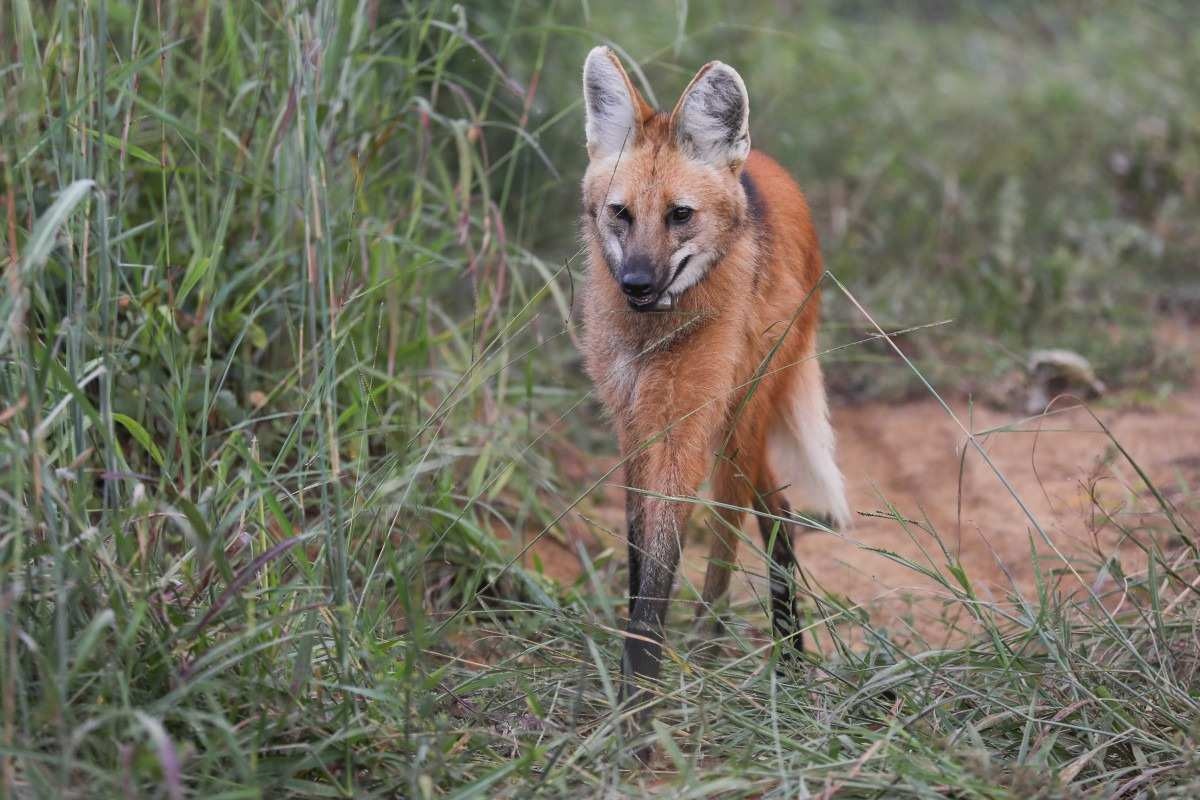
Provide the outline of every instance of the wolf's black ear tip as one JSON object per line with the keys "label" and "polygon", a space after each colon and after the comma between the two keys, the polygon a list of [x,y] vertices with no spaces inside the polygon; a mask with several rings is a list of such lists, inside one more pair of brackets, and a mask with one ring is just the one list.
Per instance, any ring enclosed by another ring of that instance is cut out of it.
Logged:
{"label": "wolf's black ear tip", "polygon": [[607,45],[599,45],[592,48],[589,52],[585,60],[585,63],[590,62],[598,58],[607,58],[612,57],[613,53],[612,49]]}
{"label": "wolf's black ear tip", "polygon": [[[589,80],[598,80],[601,76],[605,74],[604,67],[610,63],[607,59],[608,48],[603,45],[592,48],[584,59],[583,72],[586,93],[588,86]],[[598,85],[591,87],[595,89],[600,87]]]}

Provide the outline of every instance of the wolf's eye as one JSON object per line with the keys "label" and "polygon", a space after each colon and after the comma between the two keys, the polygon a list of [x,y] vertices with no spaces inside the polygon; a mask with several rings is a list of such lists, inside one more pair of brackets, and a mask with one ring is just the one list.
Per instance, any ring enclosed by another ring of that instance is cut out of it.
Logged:
{"label": "wolf's eye", "polygon": [[619,204],[613,204],[609,206],[609,210],[616,219],[626,223],[632,223],[633,219],[629,210],[626,206]]}
{"label": "wolf's eye", "polygon": [[688,222],[692,217],[693,213],[693,209],[685,206],[677,206],[670,211],[668,217],[670,222],[680,224]]}

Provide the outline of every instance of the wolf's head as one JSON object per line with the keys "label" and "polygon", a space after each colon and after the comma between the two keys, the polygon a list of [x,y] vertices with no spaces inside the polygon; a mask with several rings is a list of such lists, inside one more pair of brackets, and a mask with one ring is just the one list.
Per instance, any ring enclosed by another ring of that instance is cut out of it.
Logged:
{"label": "wolf's head", "polygon": [[748,200],[738,177],[750,151],[748,95],[738,72],[719,61],[709,62],[695,75],[669,115],[655,111],[636,89],[615,53],[607,47],[596,47],[588,54],[583,75],[587,146],[590,162],[583,181],[584,235],[596,245],[612,275],[634,310],[670,309],[676,296],[700,281],[743,232]]}

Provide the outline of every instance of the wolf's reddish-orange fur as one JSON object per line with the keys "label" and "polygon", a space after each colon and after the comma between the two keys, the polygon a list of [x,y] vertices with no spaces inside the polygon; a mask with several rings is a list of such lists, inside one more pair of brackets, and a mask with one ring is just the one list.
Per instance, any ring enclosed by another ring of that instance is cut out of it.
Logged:
{"label": "wolf's reddish-orange fur", "polygon": [[[685,292],[670,315],[631,310],[617,283],[609,276],[596,240],[589,241],[593,268],[582,306],[586,332],[583,351],[587,369],[614,419],[629,485],[657,494],[689,497],[695,494],[720,449],[729,460],[718,464],[713,484],[717,501],[749,508],[755,487],[771,490],[784,486],[765,465],[767,424],[774,409],[788,408],[798,371],[779,367],[801,362],[810,351],[818,320],[821,259],[808,208],[798,186],[774,160],[754,150],[744,166],[761,195],[764,215],[762,236],[737,235],[748,213],[746,199],[735,194],[736,175],[723,187],[705,187],[704,196],[730,224],[731,249],[700,283]],[[631,152],[626,174],[649,174],[655,166],[662,179],[657,194],[666,194],[665,186],[686,186],[690,165],[682,158],[661,153],[667,128],[665,114],[652,116],[644,143]],[[657,512],[677,518],[687,514],[692,505],[647,501]],[[602,203],[607,181],[602,174],[587,189],[588,206]],[[766,373],[734,420],[731,413],[745,396],[757,371],[765,364]],[[638,444],[660,437],[641,454],[631,454]],[[731,552],[723,547],[713,556],[728,562]],[[734,422],[731,440],[723,442],[729,421]],[[727,581],[727,570],[708,580]],[[683,520],[672,520],[671,529],[680,529]],[[688,326],[689,314],[698,320]]]}
{"label": "wolf's reddish-orange fur", "polygon": [[[679,539],[694,503],[671,498],[694,498],[709,479],[719,516],[703,595],[707,607],[727,589],[743,508],[756,508],[777,521],[790,513],[780,489],[797,477],[778,473],[768,457],[768,439],[796,431],[796,409],[812,408],[826,431],[824,390],[813,354],[820,303],[821,255],[807,204],[798,186],[777,162],[755,150],[726,162],[698,159],[678,130],[683,99],[672,114],[653,111],[632,86],[613,54],[592,52],[614,63],[632,104],[633,123],[616,156],[589,141],[592,160],[583,182],[583,234],[589,251],[590,273],[581,305],[585,322],[583,351],[586,367],[612,417],[626,469],[631,566],[631,632],[657,642],[679,554]],[[623,261],[635,256],[655,265],[666,264],[686,243],[713,255],[701,278],[676,296],[672,311],[635,311],[618,281]],[[793,599],[779,572],[793,570],[789,525],[763,524],[763,537],[775,543],[773,593],[782,591],[776,622]],[[624,664],[626,674],[657,674],[658,647],[631,636]],[[607,81],[621,90],[604,61],[585,71],[585,95]],[[662,221],[682,197],[695,211],[685,226]],[[614,197],[630,221],[627,227],[612,218]],[[609,113],[608,98],[588,99],[597,114]],[[825,510],[844,518],[839,498],[831,498]]]}

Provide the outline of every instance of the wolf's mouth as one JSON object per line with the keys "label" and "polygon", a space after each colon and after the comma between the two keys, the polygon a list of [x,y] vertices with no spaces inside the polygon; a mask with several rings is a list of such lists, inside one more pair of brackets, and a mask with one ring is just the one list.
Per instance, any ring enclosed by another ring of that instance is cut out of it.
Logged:
{"label": "wolf's mouth", "polygon": [[658,292],[641,297],[627,297],[628,305],[634,310],[640,312],[656,312],[673,310],[675,305],[674,298],[668,291],[686,267],[691,258],[690,254],[683,258],[665,286]]}
{"label": "wolf's mouth", "polygon": [[627,302],[632,309],[638,311],[643,311],[652,310],[652,307],[656,305],[662,296],[660,293],[656,293],[638,297],[627,296]]}

